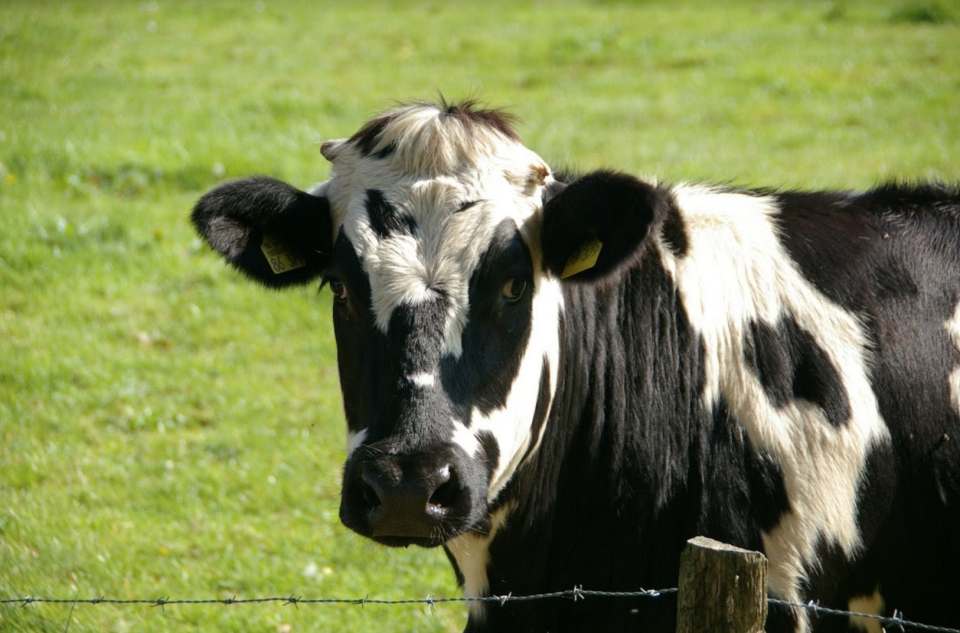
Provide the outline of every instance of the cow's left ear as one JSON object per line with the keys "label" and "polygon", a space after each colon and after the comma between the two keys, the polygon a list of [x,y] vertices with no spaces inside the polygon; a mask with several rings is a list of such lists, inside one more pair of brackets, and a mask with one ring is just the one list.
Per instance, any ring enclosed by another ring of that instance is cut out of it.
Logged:
{"label": "cow's left ear", "polygon": [[629,175],[607,171],[599,171],[585,175],[563,188],[548,189],[543,210],[542,243],[544,266],[551,274],[571,281],[586,282],[604,279],[639,258],[645,250],[651,230],[658,226],[666,215],[669,203],[658,189]]}
{"label": "cow's left ear", "polygon": [[191,218],[199,234],[227,261],[250,278],[267,286],[279,288],[307,283],[321,275],[329,263],[332,238],[330,208],[326,198],[309,194],[281,181],[266,177],[251,177],[222,184],[205,194],[195,206]]}

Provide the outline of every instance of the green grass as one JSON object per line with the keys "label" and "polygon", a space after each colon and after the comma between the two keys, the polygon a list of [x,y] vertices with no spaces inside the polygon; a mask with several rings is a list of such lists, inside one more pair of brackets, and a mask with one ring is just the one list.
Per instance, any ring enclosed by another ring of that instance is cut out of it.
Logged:
{"label": "green grass", "polygon": [[[519,114],[526,143],[553,163],[577,167],[610,166],[665,178],[719,180],[749,185],[862,188],[889,177],[959,179],[960,11],[952,3],[873,0],[842,2],[565,2],[379,3],[60,2],[4,0],[0,27],[0,597],[212,598],[285,596],[406,598],[458,594],[442,552],[381,550],[347,531],[338,522],[339,473],[344,437],[327,295],[308,290],[279,294],[256,289],[225,268],[194,236],[185,218],[198,195],[223,178],[266,172],[306,187],[328,175],[317,146],[324,139],[349,135],[369,116],[398,99],[476,95]],[[0,608],[0,631],[456,631],[466,618],[461,607],[211,606],[130,607],[50,605]]]}

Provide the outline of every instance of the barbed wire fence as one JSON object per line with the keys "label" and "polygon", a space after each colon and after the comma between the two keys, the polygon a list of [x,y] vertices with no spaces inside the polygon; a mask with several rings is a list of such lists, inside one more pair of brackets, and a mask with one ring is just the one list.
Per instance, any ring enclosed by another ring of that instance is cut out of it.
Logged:
{"label": "barbed wire fence", "polygon": [[[398,606],[421,605],[431,608],[435,605],[447,603],[488,603],[502,606],[514,602],[547,601],[561,599],[578,600],[612,598],[655,598],[678,593],[677,588],[623,592],[596,591],[575,587],[573,589],[539,594],[474,597],[432,597],[401,599],[353,598],[305,598],[298,596],[251,598],[195,599],[174,599],[167,597],[148,599],[75,598],[36,598],[28,596],[18,598],[0,599],[0,605],[26,607],[36,604],[105,605],[121,605],[125,606],[142,605],[154,608],[181,605],[245,605],[274,603],[282,606],[319,605],[359,606],[374,605]],[[896,610],[891,617],[822,607],[815,601],[801,604],[768,597],[768,603],[808,612],[816,617],[850,617],[876,621],[882,626],[901,631],[913,630],[940,633],[960,633],[960,629],[928,625],[908,620]]]}
{"label": "barbed wire fence", "polygon": [[[393,599],[365,598],[305,598],[298,596],[251,598],[203,598],[173,599],[169,597],[152,598],[116,599],[104,597],[94,598],[48,598],[27,596],[0,599],[0,604],[11,608],[47,604],[71,605],[71,614],[76,605],[95,605],[146,606],[163,610],[168,606],[185,605],[235,605],[278,604],[282,606],[319,605],[359,606],[374,605],[397,606],[423,605],[430,609],[439,604],[454,603],[486,603],[503,607],[510,603],[541,601],[570,600],[577,601],[599,599],[656,599],[681,593],[681,588],[627,591],[604,591],[585,589],[580,585],[572,589],[527,595],[495,595],[479,597],[436,597],[429,595],[423,598]],[[891,616],[841,610],[822,606],[816,601],[797,603],[766,596],[766,560],[759,556],[763,563],[758,586],[762,591],[761,602],[806,613],[815,618],[844,617],[877,622],[887,631],[924,631],[936,633],[960,633],[960,629],[930,625],[909,620],[901,612],[894,610]],[[698,538],[689,541],[688,552],[695,543],[712,557],[718,553],[710,550],[716,542]],[[725,582],[718,575],[702,573],[705,568],[697,567],[699,575],[696,582],[719,583]],[[729,555],[734,548],[717,544],[724,548],[721,555]],[[713,605],[707,604],[702,606],[709,618]],[[712,558],[709,567],[715,572],[718,558]],[[766,609],[757,615],[761,625],[766,616]],[[722,601],[729,607],[730,594],[723,594]],[[737,602],[736,607],[751,608],[746,602]],[[685,572],[681,567],[681,587],[684,587]],[[736,565],[743,565],[743,559],[736,559]],[[678,630],[685,625],[681,620]],[[746,568],[741,566],[737,571],[741,572]],[[755,556],[757,552],[744,552]]]}

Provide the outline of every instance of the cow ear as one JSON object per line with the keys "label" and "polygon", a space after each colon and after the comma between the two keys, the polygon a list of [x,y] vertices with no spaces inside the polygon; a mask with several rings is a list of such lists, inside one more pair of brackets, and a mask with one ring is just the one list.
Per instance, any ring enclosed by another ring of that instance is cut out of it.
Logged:
{"label": "cow ear", "polygon": [[276,179],[265,177],[252,177],[221,184],[203,196],[195,206],[191,218],[198,232],[224,259],[250,278],[267,286],[279,288],[307,283],[317,278],[329,264],[332,231],[329,204],[325,197],[314,196]]}
{"label": "cow ear", "polygon": [[658,189],[629,175],[607,171],[598,171],[586,175],[563,187],[548,188],[543,209],[542,242],[544,266],[551,274],[571,281],[586,282],[604,279],[638,259],[644,251],[652,228],[665,216],[668,203]]}

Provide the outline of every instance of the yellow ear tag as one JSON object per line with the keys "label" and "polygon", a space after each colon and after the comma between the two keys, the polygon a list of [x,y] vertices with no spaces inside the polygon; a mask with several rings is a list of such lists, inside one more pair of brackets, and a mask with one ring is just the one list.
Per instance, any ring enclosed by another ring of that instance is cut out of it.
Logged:
{"label": "yellow ear tag", "polygon": [[306,263],[305,259],[294,254],[286,249],[282,243],[270,235],[264,234],[261,246],[261,250],[266,258],[274,274],[279,274],[304,267]]}
{"label": "yellow ear tag", "polygon": [[589,269],[595,266],[599,256],[602,246],[602,242],[596,238],[592,238],[583,243],[569,258],[561,275],[562,280],[566,278]]}

